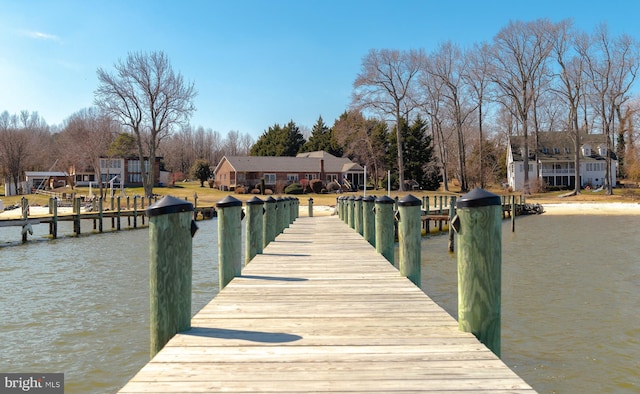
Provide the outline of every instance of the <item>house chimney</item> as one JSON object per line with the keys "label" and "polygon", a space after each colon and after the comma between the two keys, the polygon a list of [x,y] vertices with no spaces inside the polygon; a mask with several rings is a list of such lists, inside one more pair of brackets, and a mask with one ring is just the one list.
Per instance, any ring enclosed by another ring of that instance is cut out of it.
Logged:
{"label": "house chimney", "polygon": [[319,176],[320,180],[324,180],[325,176],[324,171],[325,173],[324,164],[324,159],[320,159],[320,172]]}

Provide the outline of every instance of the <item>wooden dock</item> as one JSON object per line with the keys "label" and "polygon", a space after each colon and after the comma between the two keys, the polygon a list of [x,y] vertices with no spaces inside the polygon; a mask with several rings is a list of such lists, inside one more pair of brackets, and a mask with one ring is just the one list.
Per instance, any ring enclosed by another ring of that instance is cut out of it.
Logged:
{"label": "wooden dock", "polygon": [[510,393],[531,393],[535,391],[471,334],[459,331],[457,322],[418,288],[405,278],[359,235],[335,216],[300,217],[246,266],[241,277],[237,277],[192,319],[192,328],[177,335],[121,389],[120,393],[191,393],[196,392],[275,393],[348,392],[371,393],[471,392]]}

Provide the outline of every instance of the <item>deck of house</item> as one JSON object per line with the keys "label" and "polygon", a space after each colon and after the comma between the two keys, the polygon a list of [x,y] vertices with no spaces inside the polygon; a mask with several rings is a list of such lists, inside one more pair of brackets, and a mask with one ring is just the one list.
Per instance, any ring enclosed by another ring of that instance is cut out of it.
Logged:
{"label": "deck of house", "polygon": [[531,393],[535,391],[471,334],[459,331],[456,321],[380,255],[358,234],[334,216],[324,217],[300,217],[246,266],[241,277],[237,277],[192,319],[192,328],[177,335],[121,389],[121,393],[159,392],[310,393],[314,392],[355,393],[481,392],[490,393]]}

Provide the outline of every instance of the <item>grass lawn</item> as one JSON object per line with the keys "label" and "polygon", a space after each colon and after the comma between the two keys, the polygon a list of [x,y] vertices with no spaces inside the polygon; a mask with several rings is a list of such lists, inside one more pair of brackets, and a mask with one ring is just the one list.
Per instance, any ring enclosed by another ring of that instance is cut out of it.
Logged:
{"label": "grass lawn", "polygon": [[[154,187],[154,193],[162,197],[168,195],[194,202],[194,195],[198,195],[198,206],[210,206],[214,205],[228,195],[232,195],[243,202],[255,196],[251,194],[236,194],[232,192],[225,192],[205,186],[201,187],[198,181],[181,182],[171,187]],[[614,195],[609,196],[603,191],[596,193],[589,191],[583,191],[580,195],[571,197],[561,197],[567,191],[531,194],[526,201],[536,203],[589,202],[631,202],[640,200],[640,192],[635,189],[614,189]],[[308,205],[309,198],[313,198],[314,206],[335,206],[337,197],[355,195],[357,193],[344,193],[342,194],[313,194],[291,195],[298,198],[302,206]],[[435,191],[417,191],[405,192],[391,191],[391,198],[401,197],[410,193],[416,197],[440,195],[453,195],[460,196],[460,193]],[[48,195],[25,195],[29,200],[30,205],[48,205]],[[65,188],[56,190],[56,192],[70,194],[74,192],[78,195],[83,196],[90,195],[87,187],[73,189]],[[14,204],[19,204],[22,196],[0,197],[5,207]],[[142,187],[124,189],[127,195],[131,197],[135,195],[143,195]],[[379,196],[387,194],[387,190],[368,190],[367,195]],[[488,188],[488,190],[496,194],[506,194],[499,188]],[[257,196],[265,200],[269,196]],[[272,195],[276,198],[283,195]],[[356,195],[363,195],[361,191]],[[94,188],[93,192],[98,191]]]}

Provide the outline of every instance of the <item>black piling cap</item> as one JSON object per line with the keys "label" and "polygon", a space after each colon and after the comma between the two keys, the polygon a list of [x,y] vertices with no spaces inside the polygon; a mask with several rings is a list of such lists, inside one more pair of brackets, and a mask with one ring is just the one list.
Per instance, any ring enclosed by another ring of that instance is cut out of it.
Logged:
{"label": "black piling cap", "polygon": [[501,198],[497,195],[480,188],[476,188],[471,191],[460,198],[457,202],[457,208],[468,208],[501,205]]}
{"label": "black piling cap", "polygon": [[384,195],[380,197],[378,197],[376,198],[375,203],[378,204],[394,204],[395,202],[395,200],[390,198],[389,196]]}
{"label": "black piling cap", "polygon": [[260,205],[264,204],[264,201],[256,196],[253,196],[252,198],[247,201],[246,202],[247,205]]}
{"label": "black piling cap", "polygon": [[355,197],[355,201],[362,201],[363,197],[359,195],[360,196]]}
{"label": "black piling cap", "polygon": [[397,202],[398,206],[418,206],[422,205],[422,204],[421,200],[410,194],[408,194],[401,199]]}
{"label": "black piling cap", "polygon": [[239,200],[230,195],[229,195],[224,198],[218,202],[216,203],[216,207],[220,208],[233,207],[238,206],[242,206],[242,201]]}
{"label": "black piling cap", "polygon": [[374,197],[370,195],[363,197],[363,202],[373,202],[375,201],[375,197]]}
{"label": "black piling cap", "polygon": [[349,201],[353,201],[355,200],[355,196],[352,195],[347,198]]}
{"label": "black piling cap", "polygon": [[162,199],[151,205],[146,209],[146,215],[150,217],[167,214],[185,212],[190,212],[194,211],[193,204],[185,200],[181,199],[171,196],[166,196],[162,198]]}
{"label": "black piling cap", "polygon": [[274,197],[270,196],[265,200],[265,203],[271,204],[273,203],[277,203],[277,201]]}

